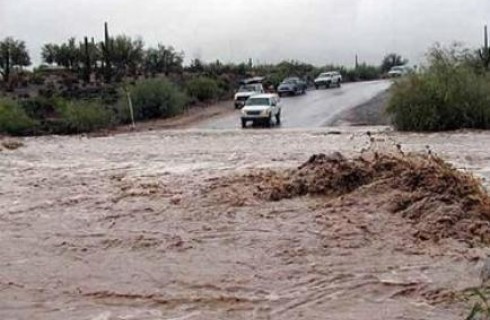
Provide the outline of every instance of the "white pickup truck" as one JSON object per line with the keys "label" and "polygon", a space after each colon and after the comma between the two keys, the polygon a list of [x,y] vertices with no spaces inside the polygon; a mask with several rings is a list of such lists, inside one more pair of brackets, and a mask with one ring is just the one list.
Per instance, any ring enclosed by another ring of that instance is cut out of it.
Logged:
{"label": "white pickup truck", "polygon": [[268,127],[272,126],[274,119],[278,126],[281,122],[281,110],[280,99],[277,94],[259,94],[251,97],[247,100],[245,105],[242,109],[241,122],[242,128],[246,128],[248,122],[259,123],[263,124]]}
{"label": "white pickup truck", "polygon": [[248,98],[254,95],[266,93],[261,82],[265,79],[261,77],[256,77],[254,78],[246,79],[241,81],[241,84],[234,97],[235,109],[239,109],[243,107]]}
{"label": "white pickup truck", "polygon": [[241,85],[235,95],[234,100],[235,108],[238,109],[242,108],[245,104],[248,99],[249,98],[254,95],[261,94],[265,92],[263,87],[262,84],[247,84],[245,85]]}
{"label": "white pickup truck", "polygon": [[391,78],[403,77],[403,76],[407,75],[410,71],[410,70],[407,66],[401,65],[403,66],[396,66],[392,67],[388,73],[388,77]]}
{"label": "white pickup truck", "polygon": [[340,73],[336,71],[331,71],[333,72],[328,72],[322,73],[314,80],[315,88],[318,89],[321,87],[329,88],[333,86],[340,87],[342,82],[342,77]]}

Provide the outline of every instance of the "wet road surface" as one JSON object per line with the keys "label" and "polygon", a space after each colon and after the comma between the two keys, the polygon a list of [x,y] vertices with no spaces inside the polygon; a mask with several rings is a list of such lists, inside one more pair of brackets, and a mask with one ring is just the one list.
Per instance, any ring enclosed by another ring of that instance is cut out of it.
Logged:
{"label": "wet road surface", "polygon": [[[373,81],[371,82],[349,83],[344,85],[340,88],[334,88],[326,90],[315,90],[309,91],[304,95],[292,97],[284,97],[281,99],[282,107],[282,122],[281,127],[286,128],[317,128],[331,125],[341,113],[367,102],[386,89],[391,85],[391,81]],[[222,117],[216,118],[202,122],[196,126],[197,128],[210,129],[231,129],[240,127],[239,118],[240,114],[238,110],[236,113]]]}

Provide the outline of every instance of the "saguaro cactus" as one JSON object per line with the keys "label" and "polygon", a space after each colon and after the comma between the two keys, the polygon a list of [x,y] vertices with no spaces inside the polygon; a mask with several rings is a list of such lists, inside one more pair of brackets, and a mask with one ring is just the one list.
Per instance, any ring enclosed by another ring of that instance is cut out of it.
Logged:
{"label": "saguaro cactus", "polygon": [[490,52],[489,43],[488,32],[488,28],[486,25],[484,28],[484,45],[482,49],[480,51],[479,49],[479,54],[482,61],[483,65],[486,70],[488,70],[490,65]]}
{"label": "saguaro cactus", "polygon": [[90,82],[90,76],[92,72],[91,52],[90,48],[89,47],[88,37],[85,37],[84,40],[84,78],[87,83]]}
{"label": "saguaro cactus", "polygon": [[106,21],[104,25],[105,29],[105,37],[104,41],[101,45],[104,64],[104,74],[105,80],[106,82],[110,82],[112,78],[112,41],[110,38],[108,28],[108,24]]}

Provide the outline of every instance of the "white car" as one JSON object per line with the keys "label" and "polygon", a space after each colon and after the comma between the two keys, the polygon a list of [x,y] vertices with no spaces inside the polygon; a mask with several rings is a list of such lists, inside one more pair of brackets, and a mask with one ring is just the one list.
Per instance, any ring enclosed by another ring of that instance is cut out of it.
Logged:
{"label": "white car", "polygon": [[388,73],[388,77],[393,78],[401,77],[409,73],[410,69],[406,66],[394,66],[396,67],[392,67],[390,71]]}
{"label": "white car", "polygon": [[318,89],[321,87],[329,88],[333,86],[340,87],[342,82],[342,77],[340,73],[336,71],[331,71],[333,72],[328,72],[322,73],[314,80],[315,88]]}
{"label": "white car", "polygon": [[234,100],[235,108],[238,109],[243,107],[248,98],[254,95],[261,94],[265,92],[263,87],[261,83],[256,83],[254,84],[244,84],[240,86],[237,92],[234,97]]}
{"label": "white car", "polygon": [[246,128],[248,122],[253,122],[253,124],[259,123],[263,124],[268,127],[272,126],[274,119],[278,126],[281,122],[281,110],[280,99],[277,94],[262,94],[258,95],[255,95],[249,98],[246,102],[244,106],[241,111],[241,122],[242,128]]}

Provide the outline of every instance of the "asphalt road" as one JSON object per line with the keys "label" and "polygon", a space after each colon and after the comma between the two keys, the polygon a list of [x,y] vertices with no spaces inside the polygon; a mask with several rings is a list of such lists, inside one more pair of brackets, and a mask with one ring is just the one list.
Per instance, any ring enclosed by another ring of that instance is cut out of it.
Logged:
{"label": "asphalt road", "polygon": [[[348,110],[364,103],[370,100],[383,91],[387,89],[391,85],[391,81],[375,81],[371,82],[351,83],[344,84],[341,88],[324,89],[308,91],[305,95],[290,97],[284,97],[281,99],[282,109],[282,122],[281,127],[286,128],[317,128],[331,125],[339,115]],[[195,127],[206,129],[227,129],[240,128],[240,112],[238,109],[236,113],[212,119],[200,123]]]}

